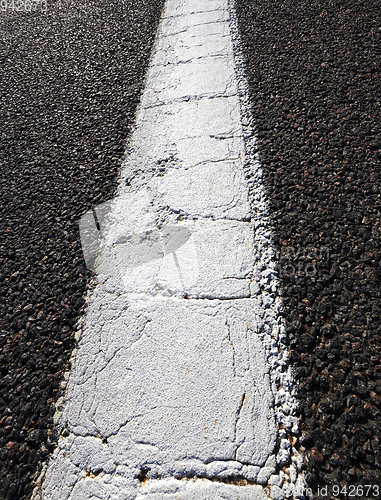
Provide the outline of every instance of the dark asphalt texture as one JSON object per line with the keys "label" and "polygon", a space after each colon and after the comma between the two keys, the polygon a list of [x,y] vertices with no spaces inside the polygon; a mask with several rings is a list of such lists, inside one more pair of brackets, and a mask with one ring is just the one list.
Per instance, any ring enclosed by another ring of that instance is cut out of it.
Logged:
{"label": "dark asphalt texture", "polygon": [[332,486],[348,487],[337,498],[348,498],[350,484],[357,499],[361,498],[361,488],[353,489],[353,485],[379,485],[381,477],[381,367],[380,363],[381,333],[380,213],[381,208],[380,170],[381,150],[380,117],[381,3],[377,0],[235,0],[245,54],[251,97],[274,230],[285,304],[285,315],[292,357],[298,382],[302,434],[299,446],[306,458],[307,478],[317,497],[318,488],[327,485],[328,498],[334,498]]}
{"label": "dark asphalt texture", "polygon": [[78,226],[79,218],[94,205],[113,197],[126,140],[142,90],[148,61],[164,1],[142,0],[48,0],[47,12],[0,12],[0,211],[0,370],[0,498],[16,500],[30,497],[33,483],[40,473],[41,463],[52,450],[55,437],[53,426],[54,402],[61,393],[60,384],[64,372],[70,368],[68,361],[74,345],[75,325],[83,310],[84,299],[91,277],[82,257]]}
{"label": "dark asphalt texture", "polygon": [[[380,484],[381,319],[380,314],[380,49],[380,1],[329,0],[236,0],[255,120],[277,246],[290,347],[298,383],[302,432],[299,445],[306,458],[306,471],[310,486],[338,485]],[[46,13],[0,12],[0,213],[0,499],[28,499],[43,462],[52,450],[56,437],[53,426],[54,403],[61,394],[60,384],[75,342],[76,322],[83,312],[84,297],[92,279],[83,262],[78,229],[79,218],[93,206],[113,197],[126,140],[134,118],[163,1],[139,0],[48,1]]]}

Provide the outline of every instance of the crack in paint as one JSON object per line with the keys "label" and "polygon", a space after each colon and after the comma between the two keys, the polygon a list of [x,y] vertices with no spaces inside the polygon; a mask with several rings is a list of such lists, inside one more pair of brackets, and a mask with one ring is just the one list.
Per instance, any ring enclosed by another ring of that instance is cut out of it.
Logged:
{"label": "crack in paint", "polygon": [[227,326],[228,332],[228,339],[232,347],[233,357],[232,355],[233,363],[233,371],[235,377],[236,375],[236,353],[234,345],[231,338],[230,329],[230,324],[228,323],[228,319],[226,316],[225,325]]}
{"label": "crack in paint", "polygon": [[226,9],[217,8],[213,8],[212,10],[191,11],[184,13],[183,13],[176,15],[165,16],[164,15],[163,20],[170,19],[176,19],[184,17],[191,15],[198,14],[207,14],[213,12],[226,12]]}
{"label": "crack in paint", "polygon": [[[200,26],[217,25],[226,24],[227,26],[229,25],[229,21],[224,19],[221,20],[211,21],[203,23],[191,24],[183,28],[178,31],[162,35],[162,39],[164,39],[172,36],[176,37],[181,34],[185,33],[190,29]],[[218,36],[221,34],[217,32],[215,33],[208,33],[208,35],[214,36]]]}
{"label": "crack in paint", "polygon": [[[241,417],[241,413],[243,408],[244,403],[246,399],[246,393],[243,393],[241,400],[240,405],[237,412],[237,418],[235,423],[234,434],[234,441],[236,444],[237,440],[237,429],[238,423]],[[237,458],[237,454],[239,450],[239,449],[244,443],[246,439],[246,437],[243,442],[239,445],[237,443],[236,447],[235,456],[235,460],[238,461]]]}
{"label": "crack in paint", "polygon": [[202,99],[219,99],[236,97],[236,92],[229,92],[225,91],[215,93],[215,92],[211,93],[191,94],[185,95],[177,98],[173,98],[170,100],[157,102],[153,104],[143,106],[142,109],[153,109],[162,106],[168,106],[172,104],[177,104],[185,102],[196,102]]}

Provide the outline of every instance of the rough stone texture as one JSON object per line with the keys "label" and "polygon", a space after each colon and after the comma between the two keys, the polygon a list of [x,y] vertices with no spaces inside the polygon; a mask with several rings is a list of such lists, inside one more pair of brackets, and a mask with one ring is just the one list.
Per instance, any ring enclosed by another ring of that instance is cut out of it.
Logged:
{"label": "rough stone texture", "polygon": [[[309,479],[312,486],[330,481],[352,484],[379,482],[380,459],[379,411],[380,407],[379,350],[379,146],[379,3],[375,1],[287,2],[261,0],[255,3],[239,2],[240,27],[244,36],[254,107],[275,226],[283,270],[294,363],[299,367],[304,428],[300,441],[309,454]],[[20,499],[29,493],[31,476],[36,477],[40,461],[49,453],[47,434],[51,433],[53,406],[74,340],[71,336],[81,307],[89,274],[81,257],[77,220],[92,206],[114,195],[115,176],[124,151],[124,143],[140,94],[143,75],[161,5],[143,3],[51,3],[46,14],[1,13],[1,177],[1,200],[6,215],[1,221],[1,371],[1,496]],[[335,256],[328,262],[327,246]],[[286,251],[283,240],[295,250]],[[299,265],[301,277],[293,276]],[[208,1],[213,8],[220,2]]]}
{"label": "rough stone texture", "polygon": [[303,424],[300,446],[307,458],[308,482],[317,495],[317,485],[341,485],[380,484],[381,457],[380,378],[380,157],[380,5],[378,1],[326,0],[321,1],[237,0],[237,10],[244,47],[254,116],[276,240],[286,307],[286,318],[293,361],[298,376],[301,419]]}
{"label": "rough stone texture", "polygon": [[78,229],[78,219],[92,207],[113,196],[118,172],[125,149],[125,142],[140,96],[151,47],[155,38],[162,1],[92,1],[48,1],[47,12],[0,12],[0,183],[1,218],[0,223],[0,287],[0,498],[21,500],[29,497],[33,480],[38,477],[41,464],[52,450],[54,402],[61,393],[60,385],[74,344],[75,325],[82,312],[87,284],[91,276],[83,260]]}

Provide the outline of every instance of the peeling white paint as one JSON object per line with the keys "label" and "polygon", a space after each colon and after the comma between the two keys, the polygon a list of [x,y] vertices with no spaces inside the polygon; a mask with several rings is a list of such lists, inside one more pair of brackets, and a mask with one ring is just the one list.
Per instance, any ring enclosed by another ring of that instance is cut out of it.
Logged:
{"label": "peeling white paint", "polygon": [[167,0],[144,92],[121,176],[118,195],[113,201],[98,207],[81,220],[80,229],[87,264],[97,271],[97,285],[92,293],[60,421],[62,433],[43,482],[33,498],[46,500],[125,499],[229,499],[302,498],[301,458],[292,447],[289,434],[298,431],[284,331],[279,314],[281,310],[261,170],[256,156],[252,122],[239,49],[234,9],[226,0]]}

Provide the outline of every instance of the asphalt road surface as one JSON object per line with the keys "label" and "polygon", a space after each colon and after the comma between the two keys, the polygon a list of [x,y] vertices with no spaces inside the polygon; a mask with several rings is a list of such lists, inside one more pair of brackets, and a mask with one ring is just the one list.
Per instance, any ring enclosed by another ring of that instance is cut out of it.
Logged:
{"label": "asphalt road surface", "polygon": [[[380,184],[380,5],[377,1],[285,2],[262,0],[254,3],[237,0],[236,6],[257,133],[277,249],[291,359],[296,373],[301,435],[296,445],[305,458],[306,481],[318,499],[324,486],[333,499],[338,485],[344,499],[351,488],[358,498],[366,498],[359,485],[371,485],[367,497],[375,497],[380,480]],[[1,499],[29,498],[42,467],[55,447],[57,436],[53,426],[54,404],[62,394],[61,383],[76,341],[77,321],[83,316],[86,292],[92,284],[92,275],[84,264],[77,222],[90,208],[114,197],[120,167],[143,87],[145,74],[163,4],[155,2],[50,2],[39,4],[34,12],[15,12],[10,2],[0,13],[0,110],[1,242],[0,423]]]}

